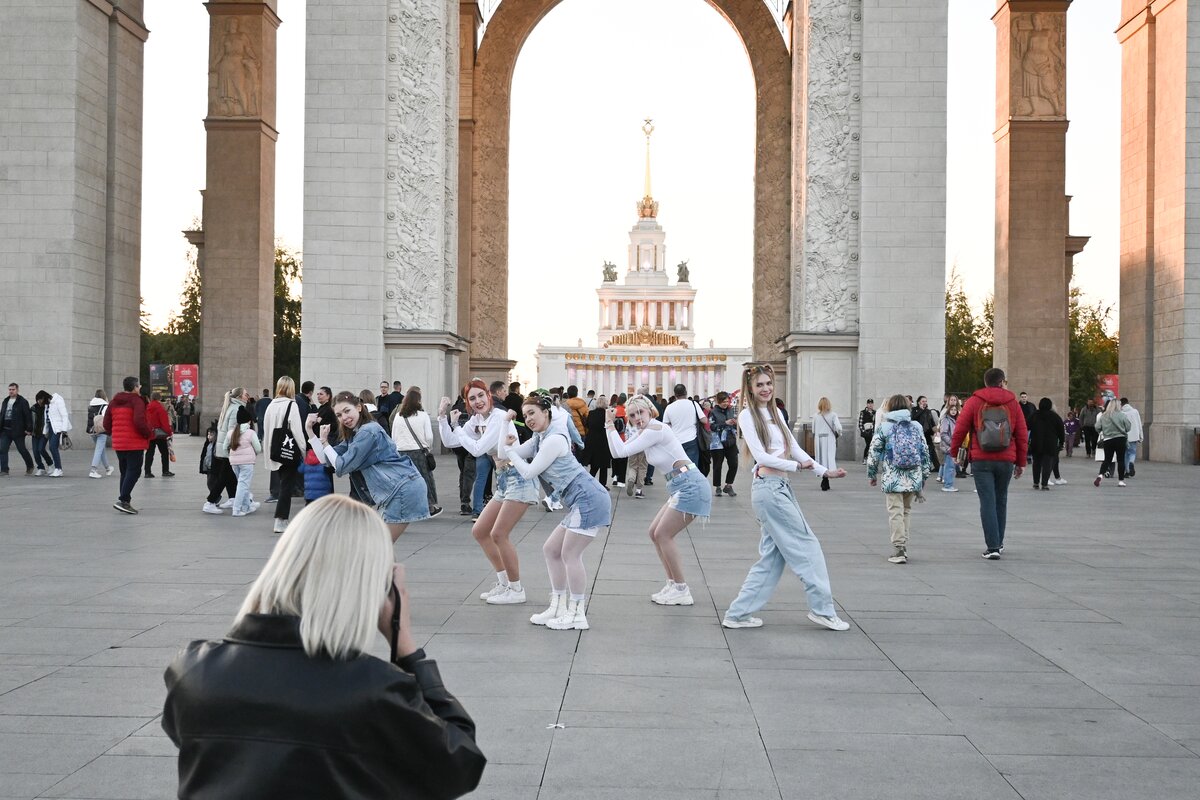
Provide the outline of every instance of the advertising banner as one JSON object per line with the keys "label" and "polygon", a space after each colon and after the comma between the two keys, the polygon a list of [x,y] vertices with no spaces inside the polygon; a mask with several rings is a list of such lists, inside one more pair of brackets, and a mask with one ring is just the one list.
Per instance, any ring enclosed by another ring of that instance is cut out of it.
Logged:
{"label": "advertising banner", "polygon": [[1102,407],[1110,400],[1120,397],[1119,382],[1118,374],[1098,375],[1097,388],[1097,400]]}
{"label": "advertising banner", "polygon": [[197,364],[177,364],[172,367],[172,395],[178,397],[186,395],[194,400],[198,400],[198,379],[199,372]]}
{"label": "advertising banner", "polygon": [[149,365],[149,375],[150,391],[159,393],[161,397],[165,398],[169,396],[171,392],[171,386],[170,369],[169,365],[158,363],[153,363]]}

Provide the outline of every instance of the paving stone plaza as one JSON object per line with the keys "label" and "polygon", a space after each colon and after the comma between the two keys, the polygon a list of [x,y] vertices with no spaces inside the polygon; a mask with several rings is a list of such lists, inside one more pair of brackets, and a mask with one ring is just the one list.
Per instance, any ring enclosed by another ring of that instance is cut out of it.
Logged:
{"label": "paving stone plaza", "polygon": [[[1011,489],[1006,553],[1000,562],[982,561],[977,506],[968,479],[956,495],[933,490],[916,511],[909,565],[890,565],[884,504],[857,464],[825,494],[808,472],[792,481],[806,515],[822,540],[846,634],[809,624],[800,582],[786,574],[758,630],[725,630],[718,621],[755,558],[758,535],[744,473],[736,497],[715,500],[712,520],[680,536],[695,607],[657,607],[647,597],[662,585],[662,572],[644,531],[662,498],[660,485],[648,489],[650,500],[616,499],[615,523],[584,554],[593,586],[588,632],[554,632],[529,625],[548,585],[539,548],[559,516],[531,510],[515,532],[530,603],[490,608],[477,599],[493,579],[463,517],[447,516],[412,526],[395,547],[409,574],[415,632],[473,718],[489,762],[476,798],[922,798],[1006,799],[1195,798],[1200,781],[1200,564],[1195,499],[1200,470],[1189,466],[1142,463],[1128,489],[1091,487],[1092,462],[1063,460],[1068,485],[1035,494],[1024,480]],[[164,667],[190,639],[221,636],[274,543],[268,514],[236,519],[202,514],[197,439],[179,440],[178,478],[142,480],[135,491],[136,518],[111,511],[116,479],[86,480],[86,451],[67,451],[63,479],[12,477],[0,481],[0,798],[155,799],[175,796],[175,749],[160,729]],[[436,472],[444,492],[457,476],[448,456]],[[255,493],[266,496],[266,475],[259,464]]]}

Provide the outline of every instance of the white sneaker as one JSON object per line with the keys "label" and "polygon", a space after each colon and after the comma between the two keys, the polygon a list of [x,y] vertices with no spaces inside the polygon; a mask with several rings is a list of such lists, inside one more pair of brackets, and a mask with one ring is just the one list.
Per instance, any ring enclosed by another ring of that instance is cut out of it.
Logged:
{"label": "white sneaker", "polygon": [[849,624],[839,618],[835,615],[831,616],[824,616],[809,612],[807,617],[813,622],[835,631],[844,631],[849,629]]}
{"label": "white sneaker", "polygon": [[941,491],[946,492],[958,492],[959,490],[955,487],[944,487],[944,485]]}
{"label": "white sneaker", "polygon": [[219,504],[217,508],[224,509],[228,509],[233,507],[234,501],[232,498],[229,498]]}
{"label": "white sneaker", "polygon": [[243,517],[254,513],[260,509],[261,504],[257,502],[251,502],[249,508],[244,511],[233,511],[231,516],[238,517]]}
{"label": "white sneaker", "polygon": [[1123,480],[1119,480],[1118,482],[1118,486],[1121,487],[1126,487],[1127,485],[1125,481]]}
{"label": "white sneaker", "polygon": [[569,600],[565,609],[559,616],[546,622],[546,627],[556,630],[587,630],[589,625],[585,615],[585,607],[586,601]]}
{"label": "white sneaker", "polygon": [[261,503],[256,501],[252,501],[248,510],[246,513],[250,513],[251,514],[257,512],[261,507]]}
{"label": "white sneaker", "polygon": [[116,468],[112,466],[108,466],[105,471],[106,476],[111,476],[113,473],[115,469]]}
{"label": "white sneaker", "polygon": [[1061,478],[1057,480],[1057,484],[1060,485],[1065,485],[1069,482],[1065,479]]}
{"label": "white sneaker", "polygon": [[669,605],[690,606],[694,604],[693,598],[690,592],[690,588],[679,589],[673,585],[653,599],[653,602],[660,605]]}
{"label": "white sneaker", "polygon": [[762,627],[763,623],[763,619],[750,616],[740,620],[733,619],[726,617],[723,618],[721,623],[723,627],[734,629],[743,628],[755,628]]}
{"label": "white sneaker", "polygon": [[617,488],[623,488],[626,486],[625,482],[621,482],[619,481],[614,484]]}
{"label": "white sneaker", "polygon": [[530,616],[530,623],[537,625],[546,625],[549,621],[558,617],[566,609],[565,595],[551,592],[550,597],[550,605],[544,612]]}
{"label": "white sneaker", "polygon": [[49,473],[49,477],[61,477],[65,474],[61,468],[56,468]]}
{"label": "white sneaker", "polygon": [[673,581],[668,580],[663,588],[651,595],[650,598],[653,602],[657,603],[660,597],[669,592],[670,592],[673,587]]}
{"label": "white sneaker", "polygon": [[89,473],[88,477],[92,479],[99,479],[103,477],[100,473],[96,468],[92,468]]}
{"label": "white sneaker", "polygon": [[526,602],[526,595],[523,589],[519,591],[513,589],[509,586],[504,588],[503,592],[487,599],[487,604],[520,604]]}
{"label": "white sneaker", "polygon": [[43,476],[47,474],[45,470],[43,468],[39,468],[33,473],[35,477],[36,476]]}
{"label": "white sneaker", "polygon": [[480,599],[483,600],[488,601],[492,598],[500,595],[507,591],[508,585],[498,583],[488,591],[480,594]]}
{"label": "white sneaker", "polygon": [[288,520],[275,518],[273,526],[273,533],[278,534],[285,532],[288,524]]}
{"label": "white sneaker", "polygon": [[220,515],[223,514],[223,510],[215,504],[206,501],[202,509],[204,513]]}

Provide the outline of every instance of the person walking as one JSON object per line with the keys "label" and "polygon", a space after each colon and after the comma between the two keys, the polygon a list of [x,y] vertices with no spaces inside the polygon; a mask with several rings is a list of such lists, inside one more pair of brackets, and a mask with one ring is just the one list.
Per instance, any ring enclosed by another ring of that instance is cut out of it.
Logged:
{"label": "person walking", "polygon": [[[713,441],[720,443],[720,449],[711,449],[712,465],[712,485],[716,496],[723,494],[732,497],[737,495],[733,485],[738,472],[737,426],[736,428],[737,411],[732,406],[732,397],[728,392],[722,391],[717,393],[710,417],[711,434]],[[723,467],[726,471],[722,486],[722,473]]]}
{"label": "person walking", "polygon": [[1064,421],[1054,410],[1051,398],[1043,397],[1039,402],[1036,410],[1030,418],[1029,442],[1032,456],[1033,488],[1048,491],[1049,485],[1057,484],[1057,478],[1052,478],[1051,474],[1055,469],[1059,450],[1064,446],[1066,437]]}
{"label": "person walking", "polygon": [[937,450],[934,446],[934,439],[939,430],[939,420],[935,411],[929,407],[928,398],[923,395],[917,398],[916,405],[912,412],[912,420],[920,426],[926,439],[926,443],[933,469],[939,473],[940,481],[940,461]]}
{"label": "person walking", "polygon": [[1084,437],[1086,457],[1092,458],[1096,452],[1099,435],[1097,424],[1101,409],[1097,405],[1095,398],[1089,398],[1085,406],[1080,413],[1080,421]]}
{"label": "person walking", "polygon": [[819,476],[845,477],[844,469],[828,471],[804,452],[791,433],[774,396],[774,373],[769,364],[748,366],[743,372],[738,427],[754,462],[751,496],[755,514],[762,528],[758,562],[752,566],[736,598],[724,614],[722,625],[728,628],[754,628],[762,626],[763,620],[751,615],[768,603],[786,565],[803,581],[810,611],[807,617],[815,623],[835,631],[846,631],[850,625],[838,617],[834,606],[826,562],[819,542],[805,519],[788,481],[788,473],[810,468]]}
{"label": "person walking", "polygon": [[1073,451],[1078,441],[1081,429],[1081,425],[1075,410],[1069,410],[1064,425],[1065,437],[1065,450],[1067,459],[1073,457]]}
{"label": "person walking", "polygon": [[321,418],[311,413],[306,421],[310,444],[320,458],[339,475],[348,475],[357,499],[376,508],[388,527],[393,541],[399,538],[410,523],[429,518],[427,490],[421,475],[410,459],[399,454],[390,436],[366,410],[362,401],[354,392],[342,391],[330,403],[339,425],[337,444],[330,442],[332,430],[323,423],[315,433],[313,427]]}
{"label": "person walking", "polygon": [[[276,487],[273,532],[282,533],[287,527],[301,465],[293,462],[280,463],[270,457],[275,448],[275,437],[285,437],[282,448],[293,449],[306,456],[306,440],[303,417],[296,396],[294,379],[285,375],[278,379],[275,386],[275,395],[266,409],[263,416],[262,447],[267,456],[266,463],[272,477],[270,483]],[[307,479],[305,487],[307,497]]]}
{"label": "person walking", "polygon": [[47,410],[50,398],[50,394],[44,390],[39,390],[35,395],[35,401],[31,408],[33,426],[32,430],[31,447],[34,461],[36,465],[35,476],[45,476],[54,471],[53,462],[47,448],[48,442],[46,433],[47,421]]}
{"label": "person walking", "polygon": [[942,491],[951,493],[959,491],[955,486],[955,480],[959,467],[956,460],[956,452],[950,449],[960,410],[960,401],[958,397],[952,395],[947,397],[943,413],[939,422],[938,446],[942,451],[942,463],[940,472],[942,483]]}
{"label": "person walking", "polygon": [[[526,422],[535,435],[528,441],[520,445],[514,433],[500,439],[497,457],[510,463],[525,480],[539,479],[547,484],[567,510],[566,516],[554,529],[543,546],[551,586],[550,605],[546,610],[530,617],[531,623],[557,630],[585,630],[589,628],[586,612],[587,575],[582,556],[585,549],[595,538],[600,528],[611,524],[611,503],[608,490],[596,481],[571,454],[571,445],[567,430],[570,420],[553,421],[553,400],[547,395],[533,394],[526,398],[522,409]],[[516,417],[509,412],[510,421]]]}
{"label": "person walking", "polygon": [[148,445],[144,468],[145,472],[144,477],[153,479],[152,465],[156,449],[160,456],[162,477],[174,477],[175,475],[170,469],[170,442],[174,434],[166,409],[161,401],[161,394],[153,391],[147,405],[147,423],[151,429],[152,437]]}
{"label": "person walking", "polygon": [[699,429],[705,422],[704,415],[698,404],[688,398],[686,388],[682,383],[674,386],[674,399],[666,408],[661,418],[664,423],[669,425],[690,461],[698,466],[701,462],[701,444],[699,440]]}
{"label": "person walking", "polygon": [[897,564],[908,563],[907,550],[911,536],[911,513],[914,502],[922,502],[924,484],[933,468],[922,427],[913,421],[907,399],[903,394],[895,394],[885,404],[885,420],[873,438],[868,458],[867,475],[871,486],[880,486],[884,494],[893,553],[887,561]]}
{"label": "person walking", "polygon": [[113,504],[113,508],[122,513],[133,515],[140,513],[131,504],[133,489],[141,476],[143,461],[151,434],[146,418],[146,403],[139,392],[140,382],[136,377],[130,376],[123,379],[123,391],[113,396],[103,417],[103,427],[112,436],[112,445],[117,458],[120,475],[119,499]]}
{"label": "person walking", "polygon": [[1130,421],[1130,430],[1127,436],[1126,463],[1126,477],[1135,477],[1135,461],[1143,434],[1142,422],[1140,412],[1129,403],[1128,398],[1120,399],[1122,411]]}
{"label": "person walking", "polygon": [[393,411],[391,423],[391,436],[400,454],[409,458],[426,483],[428,504],[431,519],[442,513],[442,509],[439,505],[433,473],[427,462],[432,451],[433,439],[431,420],[427,412],[423,409],[421,390],[411,386],[400,405]]}
{"label": "person walking", "polygon": [[607,397],[601,395],[592,399],[593,408],[589,411],[586,422],[585,448],[586,458],[591,476],[597,478],[601,485],[608,486],[608,473],[612,458],[606,434],[606,419],[609,407]]}
{"label": "person walking", "polygon": [[876,425],[876,412],[873,399],[868,399],[865,406],[860,412],[858,422],[858,429],[860,437],[864,442],[864,446],[862,456],[862,464],[867,464],[868,453]]}
{"label": "person walking", "polygon": [[1098,488],[1106,474],[1111,475],[1115,461],[1119,487],[1125,487],[1125,461],[1128,437],[1132,427],[1130,419],[1121,409],[1121,401],[1113,399],[1108,401],[1103,412],[1098,416],[1097,427],[1103,448],[1104,459],[1099,472],[1093,483]]}
{"label": "person walking", "polygon": [[114,469],[107,461],[107,446],[110,438],[103,425],[104,415],[108,405],[107,395],[102,389],[98,389],[89,403],[88,412],[87,433],[91,436],[94,445],[93,456],[88,478],[99,479],[112,474]]}
{"label": "person walking", "polygon": [[[247,406],[250,401],[249,393],[243,387],[236,387],[225,394],[218,416],[216,445],[210,470],[207,476],[208,495],[201,511],[211,514],[223,514],[223,509],[232,508],[237,489],[237,481],[229,462],[230,439],[233,429],[237,424],[238,411]],[[228,498],[224,501],[220,501],[223,491]]]}
{"label": "person walking", "polygon": [[62,477],[63,473],[60,450],[63,436],[72,430],[69,413],[64,398],[56,392],[49,395],[46,401],[45,414],[44,441],[48,443],[50,456],[53,463],[53,469],[48,472],[50,477]]}
{"label": "person walking", "polygon": [[675,537],[697,518],[707,519],[711,513],[712,494],[705,479],[694,463],[689,460],[670,427],[654,420],[656,412],[648,398],[637,394],[626,403],[628,425],[637,430],[637,435],[624,442],[615,429],[615,411],[607,413],[604,425],[610,451],[624,458],[640,452],[667,477],[667,500],[651,522],[648,533],[666,573],[666,585],[659,591],[651,595],[652,602],[661,605],[693,605],[694,601],[684,575]]}
{"label": "person walking", "polygon": [[176,412],[179,425],[177,429],[185,435],[191,435],[191,418],[194,412],[194,408],[192,400],[188,395],[181,396],[176,404]]}
{"label": "person walking", "polygon": [[9,383],[7,395],[0,405],[0,477],[9,476],[9,445],[15,445],[18,453],[26,464],[26,476],[34,473],[34,462],[25,444],[25,437],[33,432],[33,420],[29,403],[19,392],[19,384]]}
{"label": "person walking", "polygon": [[[610,405],[614,410],[615,417],[614,426],[620,436],[624,439],[627,426],[626,410],[627,394],[613,394],[610,400]],[[612,462],[613,477],[612,486],[618,488],[625,488],[628,466],[628,459],[613,457]]]}
{"label": "person walking", "polygon": [[[178,748],[178,798],[262,798],[283,797],[450,800],[475,790],[487,761],[475,742],[475,724],[446,687],[435,663],[417,646],[403,567],[395,562],[387,529],[372,511],[346,497],[329,496],[304,509],[277,544],[235,616],[232,630],[220,641],[191,641],[175,658],[164,675],[167,691],[160,723]],[[382,633],[386,661],[368,654]]]}
{"label": "person walking", "polygon": [[1024,415],[1013,393],[1006,388],[1005,372],[999,368],[990,368],[984,374],[984,388],[974,392],[964,405],[953,435],[951,451],[956,453],[969,433],[972,474],[979,500],[981,521],[985,540],[985,550],[981,557],[990,560],[998,560],[1004,548],[1008,491],[1011,478],[1020,478],[1026,463],[1028,436]]}
{"label": "person walking", "polygon": [[501,440],[518,434],[515,424],[516,413],[502,405],[498,405],[483,383],[476,379],[466,386],[466,401],[473,414],[461,427],[457,426],[459,412],[451,408],[450,397],[442,398],[438,412],[439,431],[445,445],[462,447],[473,458],[485,455],[496,456],[495,491],[472,527],[472,535],[495,571],[496,584],[480,595],[480,599],[492,605],[519,604],[527,600],[522,582],[518,555],[510,537],[512,531],[530,507],[538,505],[538,488],[534,481],[523,478],[499,452]]}
{"label": "person walking", "polygon": [[[815,438],[815,460],[828,470],[837,470],[836,453],[838,440],[843,431],[843,427],[837,414],[832,411],[831,401],[825,396],[819,398],[817,411],[812,418],[812,427]],[[828,491],[830,487],[828,476],[821,476],[820,487],[822,491]]]}
{"label": "person walking", "polygon": [[256,410],[248,405],[238,410],[237,423],[230,436],[229,462],[237,480],[237,488],[231,514],[235,517],[245,516],[259,510],[261,504],[252,500],[251,484],[258,455],[262,452],[262,446],[254,429]]}

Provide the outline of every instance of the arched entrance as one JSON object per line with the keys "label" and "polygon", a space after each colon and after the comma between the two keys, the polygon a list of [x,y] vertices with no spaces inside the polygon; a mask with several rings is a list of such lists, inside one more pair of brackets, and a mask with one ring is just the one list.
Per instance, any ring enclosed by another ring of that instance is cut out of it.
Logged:
{"label": "arched entrance", "polygon": [[[561,0],[503,0],[492,17],[473,60],[464,57],[460,75],[460,333],[472,340],[463,373],[503,378],[512,366],[507,349],[509,198],[509,131],[512,79],[517,57],[533,29]],[[753,348],[756,360],[779,360],[778,340],[789,331],[791,207],[791,60],[777,24],[762,0],[705,0],[731,24],[747,50],[756,86],[756,119]]]}

